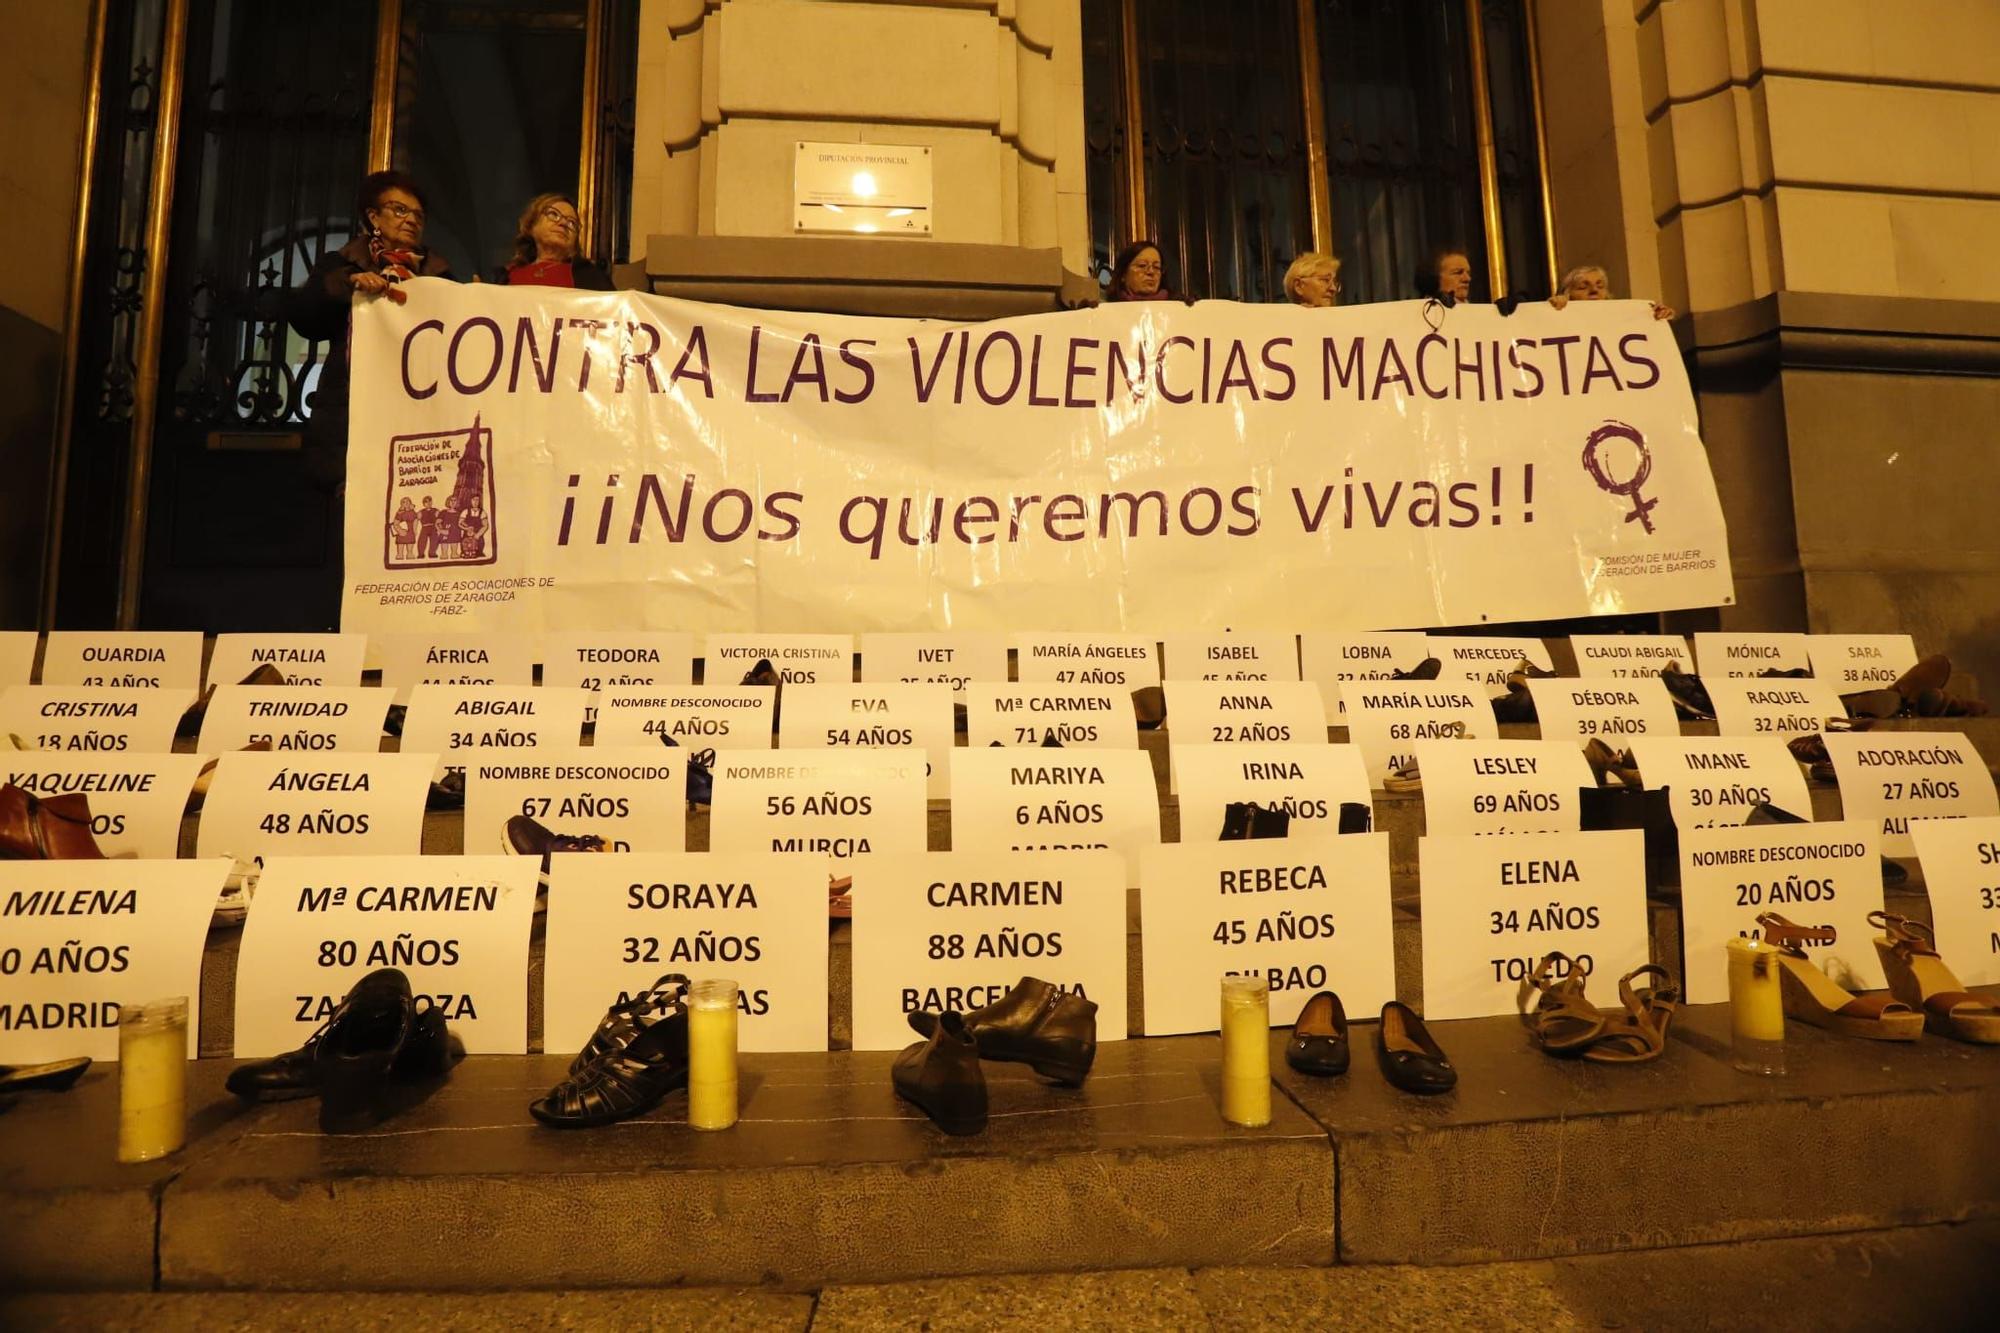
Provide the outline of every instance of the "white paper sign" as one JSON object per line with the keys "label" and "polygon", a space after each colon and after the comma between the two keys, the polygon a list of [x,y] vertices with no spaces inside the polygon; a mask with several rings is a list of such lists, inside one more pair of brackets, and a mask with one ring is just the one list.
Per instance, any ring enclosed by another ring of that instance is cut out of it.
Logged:
{"label": "white paper sign", "polygon": [[1616,979],[1648,962],[1643,836],[1638,830],[1514,835],[1508,837],[1424,836],[1419,844],[1425,1014],[1430,1021],[1516,1014],[1518,987],[1546,954],[1555,950],[1589,962],[1594,1002],[1616,1006]]}
{"label": "white paper sign", "polygon": [[1415,744],[1424,740],[1497,738],[1497,726],[1491,706],[1477,682],[1458,679],[1426,681],[1350,681],[1341,686],[1351,742],[1363,752],[1371,787],[1380,788],[1389,772],[1415,760]]}
{"label": "white paper sign", "polygon": [[1489,698],[1506,693],[1506,678],[1517,669],[1523,660],[1544,671],[1553,671],[1553,661],[1547,646],[1540,638],[1431,635],[1426,637],[1429,653],[1441,660],[1443,677],[1460,676],[1485,683]]}
{"label": "white paper sign", "polygon": [[1567,832],[1579,826],[1578,788],[1597,785],[1588,765],[1577,747],[1561,741],[1449,740],[1417,742],[1416,751],[1422,777],[1426,827],[1432,835]]}
{"label": "white paper sign", "polygon": [[1704,682],[1715,708],[1718,731],[1725,736],[1777,736],[1782,738],[1825,731],[1828,719],[1844,719],[1848,714],[1833,688],[1822,678],[1764,679],[1723,678]]}
{"label": "white paper sign", "polygon": [[1849,991],[1881,990],[1887,983],[1871,941],[1880,932],[1866,922],[1868,912],[1883,910],[1883,893],[1877,838],[1872,824],[1853,820],[1807,824],[1685,830],[1680,837],[1682,914],[1688,1003],[1719,1003],[1729,999],[1725,944],[1734,937],[1763,938],[1756,917],[1772,911],[1799,925],[1836,927],[1838,939],[1831,945],[1804,945],[1806,955]]}
{"label": "white paper sign", "polygon": [[594,744],[601,746],[658,746],[671,739],[679,747],[695,749],[733,748],[740,749],[768,748],[773,744],[772,721],[777,692],[771,688],[730,685],[703,685],[651,690],[608,690],[599,695]]}
{"label": "white paper sign", "polygon": [[1675,709],[1662,681],[1635,676],[1627,678],[1561,678],[1529,680],[1528,687],[1535,701],[1542,740],[1573,739],[1580,746],[1595,738],[1616,749],[1626,749],[1637,736],[1678,737],[1681,733]]}
{"label": "white paper sign", "polygon": [[953,766],[951,790],[952,843],[955,850],[981,852],[1082,850],[1111,850],[1124,857],[1129,883],[1136,884],[1142,848],[1160,843],[1159,805],[1150,756],[1138,750],[1069,753],[1058,749],[974,749],[960,751]]}
{"label": "white paper sign", "polygon": [[1412,670],[1430,655],[1425,635],[1415,632],[1387,632],[1352,634],[1308,631],[1300,637],[1302,678],[1316,682],[1338,726],[1346,713],[1340,685],[1349,680],[1389,680],[1395,672]]}
{"label": "white paper sign", "polygon": [[853,1041],[855,1050],[896,1050],[916,1040],[904,1017],[913,1010],[973,1010],[1001,998],[1025,974],[1082,994],[1097,1005],[1096,1026],[1098,1042],[1122,1039],[1127,1034],[1126,877],[1117,858],[1105,852],[1024,853],[961,851],[866,857],[853,865]]}
{"label": "white paper sign", "polygon": [[853,678],[854,641],[851,635],[839,634],[708,634],[703,645],[704,682],[711,685],[736,685],[762,661],[769,661],[787,685],[850,682]]}
{"label": "white paper sign", "polygon": [[567,1054],[583,1048],[610,1005],[645,991],[663,974],[734,980],[739,986],[738,1047],[745,1051],[824,1051],[828,1044],[826,879],[817,866],[800,858],[751,853],[555,857],[546,928],[544,1049]]}
{"label": "white paper sign", "polygon": [[1129,634],[1017,633],[1011,637],[1016,654],[1017,677],[1020,681],[1104,686],[1122,694],[1161,682],[1157,644],[1153,637]]}
{"label": "white paper sign", "polygon": [[1941,957],[1948,960],[1960,982],[1967,986],[2000,984],[2000,818],[1991,817],[1965,820],[1919,820],[1909,830],[1920,858]]}
{"label": "white paper sign", "polygon": [[283,674],[287,685],[309,687],[354,687],[360,685],[367,648],[366,634],[312,633],[238,633],[217,635],[207,674],[209,684],[221,686],[239,683],[267,664]]}
{"label": "white paper sign", "polygon": [[1217,744],[1264,743],[1323,743],[1328,739],[1325,712],[1316,683],[1295,680],[1240,681],[1177,680],[1165,686],[1170,734],[1180,743]]}
{"label": "white paper sign", "polygon": [[201,686],[202,638],[200,632],[55,631],[48,633],[40,677],[44,685],[104,688],[158,688],[199,690]]}
{"label": "white paper sign", "polygon": [[1145,1033],[1151,1036],[1216,1030],[1219,978],[1231,974],[1263,974],[1269,983],[1272,1025],[1291,1025],[1306,1001],[1320,989],[1335,989],[1352,1017],[1367,1017],[1396,997],[1387,833],[1343,836],[1313,836],[1241,842],[1167,845],[1147,849],[1142,858],[1142,924]]}
{"label": "white paper sign", "polygon": [[221,861],[168,860],[0,861],[0,1064],[28,1064],[79,1056],[108,1061],[119,1059],[118,1023],[122,1006],[186,996],[190,1021],[188,1056],[196,1056],[204,940],[229,865]]}
{"label": "white paper sign", "polygon": [[[541,642],[542,686],[577,687],[591,692],[692,685],[694,642],[692,634],[654,631],[600,632],[564,631],[544,635]],[[586,723],[596,723],[595,703],[586,709]]]}
{"label": "white paper sign", "polygon": [[1052,737],[1066,748],[1138,748],[1137,719],[1129,693],[1121,685],[1107,686],[1043,683],[1016,684],[973,682],[967,686],[967,737],[970,748],[1039,746]]}
{"label": "white paper sign", "polygon": [[436,752],[440,757],[436,777],[463,766],[462,750],[503,748],[525,751],[551,747],[565,749],[579,745],[588,693],[578,688],[421,685],[413,689],[402,735],[402,745],[411,750]]}
{"label": "white paper sign", "polygon": [[277,752],[378,751],[392,693],[386,689],[359,686],[337,687],[247,686],[230,684],[217,686],[202,719],[199,747],[208,754],[240,749],[256,741],[266,742]]}
{"label": "white paper sign", "polygon": [[842,748],[917,748],[924,751],[928,768],[927,791],[931,798],[943,799],[949,791],[949,768],[953,756],[954,732],[950,687],[942,684],[840,684],[791,686],[784,692],[780,744],[787,749]]}
{"label": "white paper sign", "polygon": [[372,856],[282,857],[268,861],[244,928],[236,976],[235,1056],[263,1058],[296,1048],[330,1016],[356,981],[378,968],[395,967],[407,973],[414,993],[439,1010],[469,1055],[527,1053],[527,963],[538,871],[533,859],[510,856]]}
{"label": "white paper sign", "polygon": [[768,752],[721,753],[714,768],[710,837],[711,850],[721,852],[779,852],[811,854],[840,861],[873,852],[917,852],[927,847],[926,765],[922,754],[882,750],[776,750]]}
{"label": "white paper sign", "polygon": [[197,829],[197,855],[250,858],[278,856],[418,855],[421,849],[425,800],[437,756],[433,753],[286,755],[273,752],[237,751],[221,755]]}
{"label": "white paper sign", "polygon": [[1677,829],[1742,824],[1756,804],[1768,803],[1808,821],[1814,817],[1810,797],[1801,769],[1780,740],[1772,738],[1696,738],[1642,737],[1631,748],[1647,789],[1669,788],[1669,802]]}
{"label": "white paper sign", "polygon": [[1297,681],[1301,679],[1298,638],[1295,634],[1280,632],[1235,632],[1224,634],[1181,634],[1165,636],[1164,678],[1169,681]]}
{"label": "white paper sign", "polygon": [[602,837],[609,852],[677,852],[684,849],[686,814],[684,752],[655,745],[649,748],[590,747],[546,748],[527,754],[510,751],[467,751],[463,846],[468,853],[509,852],[508,820],[523,815],[557,835]]}
{"label": "white paper sign", "polygon": [[32,682],[38,636],[34,631],[0,631],[0,688],[28,684]]}
{"label": "white paper sign", "polygon": [[1578,676],[1620,679],[1656,678],[1668,664],[1676,664],[1682,672],[1694,673],[1694,661],[1685,638],[1679,635],[1612,634],[1608,635],[1572,635],[1570,640],[1576,659]]}
{"label": "white paper sign", "polygon": [[49,751],[0,751],[0,771],[8,782],[44,799],[79,792],[88,800],[95,842],[107,857],[164,859],[178,856],[183,815],[197,773],[207,757],[199,754],[66,754]]}
{"label": "white paper sign", "polygon": [[1288,836],[1294,838],[1337,833],[1342,803],[1371,804],[1371,796],[1365,764],[1359,748],[1352,745],[1175,745],[1171,748],[1179,785],[1180,842],[1214,842],[1219,836],[1227,804],[1245,801],[1289,814]]}
{"label": "white paper sign", "polygon": [[964,703],[966,683],[973,681],[1005,682],[1009,677],[1007,639],[1001,632],[952,631],[929,633],[886,632],[862,634],[860,640],[862,680],[869,683],[944,683],[952,688],[956,702]]}
{"label": "white paper sign", "polygon": [[110,688],[46,685],[14,686],[0,693],[0,731],[19,737],[31,748],[76,753],[161,753],[171,751],[176,727],[197,696],[193,688]]}
{"label": "white paper sign", "polygon": [[1808,636],[1808,648],[1815,676],[1831,685],[1835,692],[1843,694],[1890,686],[1917,662],[1918,657],[1912,636],[1906,634],[1820,635]]}
{"label": "white paper sign", "polygon": [[1961,732],[1829,733],[1824,739],[1839,781],[1843,814],[1846,819],[1873,821],[1882,834],[1884,854],[1895,858],[1917,855],[1911,837],[1912,819],[1971,818],[2000,815],[2000,802],[1990,770],[1971,738]]}
{"label": "white paper sign", "polygon": [[413,687],[428,684],[525,687],[533,684],[536,639],[529,635],[495,632],[460,634],[386,634],[375,636],[372,646],[381,657],[381,685],[394,689],[396,703],[408,704]]}
{"label": "white paper sign", "polygon": [[1807,635],[1800,633],[1699,632],[1694,636],[1699,673],[1705,681],[1728,677],[1758,677],[1767,672],[1811,669]]}

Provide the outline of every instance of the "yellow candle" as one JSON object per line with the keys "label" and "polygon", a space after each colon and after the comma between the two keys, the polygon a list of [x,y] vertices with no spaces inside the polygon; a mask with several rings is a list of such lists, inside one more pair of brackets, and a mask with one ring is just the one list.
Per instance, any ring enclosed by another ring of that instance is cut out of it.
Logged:
{"label": "yellow candle", "polygon": [[1739,936],[1726,942],[1732,1030],[1732,1065],[1742,1072],[1764,1075],[1784,1074],[1784,1017],[1777,948]]}
{"label": "yellow candle", "polygon": [[120,1107],[117,1158],[120,1162],[144,1162],[170,1154],[184,1146],[187,1122],[186,1085],[188,1054],[186,997],[179,997],[123,1008],[120,1020]]}
{"label": "yellow candle", "polygon": [[1221,983],[1221,1036],[1223,1052],[1223,1116],[1230,1123],[1251,1128],[1269,1124],[1271,1117],[1271,1091],[1269,1045],[1270,1027],[1267,980],[1254,976],[1224,976]]}
{"label": "yellow candle", "polygon": [[689,1124],[699,1130],[724,1130],[737,1122],[738,1114],[737,1038],[738,1034],[738,983],[728,980],[696,980],[689,989]]}

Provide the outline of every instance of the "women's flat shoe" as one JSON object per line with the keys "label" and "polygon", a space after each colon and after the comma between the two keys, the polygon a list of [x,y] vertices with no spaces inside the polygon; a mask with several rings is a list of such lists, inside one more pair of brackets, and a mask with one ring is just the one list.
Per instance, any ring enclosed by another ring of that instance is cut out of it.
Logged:
{"label": "women's flat shoe", "polygon": [[26,1091],[65,1091],[76,1083],[93,1061],[88,1057],[77,1057],[48,1063],[14,1066],[0,1066],[0,1093],[8,1094]]}
{"label": "women's flat shoe", "polygon": [[1804,951],[1805,944],[1828,945],[1837,942],[1837,929],[1830,925],[1804,927],[1773,911],[1757,916],[1763,942],[1776,947],[1783,1006],[1787,1016],[1848,1037],[1889,1041],[1916,1041],[1924,1029],[1923,1013],[1885,992],[1855,995],[1833,981]]}
{"label": "women's flat shoe", "polygon": [[1990,997],[1968,992],[1936,951],[1932,929],[1921,922],[1882,911],[1874,911],[1866,919],[1886,932],[1874,942],[1892,993],[1901,1002],[1922,1013],[1928,1031],[1972,1044],[2000,1045],[2000,1004]]}
{"label": "women's flat shoe", "polygon": [[1350,1049],[1347,1019],[1340,998],[1333,991],[1321,990],[1307,1001],[1294,1025],[1292,1037],[1285,1050],[1285,1062],[1297,1072],[1317,1077],[1332,1077],[1346,1073],[1350,1063]]}
{"label": "women's flat shoe", "polygon": [[[923,1015],[930,1030],[927,1040],[908,1046],[895,1058],[890,1075],[896,1095],[920,1108],[945,1133],[955,1136],[973,1135],[986,1129],[988,1114],[988,1090],[979,1061],[979,1046],[959,1012],[949,1011],[934,1015]],[[916,1028],[919,1014],[910,1014],[912,1028]]]}
{"label": "women's flat shoe", "polygon": [[529,1106],[530,1112],[538,1122],[553,1128],[594,1128],[649,1113],[671,1092],[687,1085],[689,1062],[689,1029],[684,978],[674,975],[657,981],[653,990],[607,1013],[592,1041],[572,1064],[571,1075]]}
{"label": "women's flat shoe", "polygon": [[[963,1015],[965,1027],[975,1040],[981,1060],[1026,1064],[1040,1075],[1067,1086],[1080,1086],[1089,1074],[1097,1047],[1096,1003],[1038,978],[1023,977],[999,1000]],[[922,1037],[932,1036],[940,1016],[924,1010],[909,1013],[907,1022]]]}
{"label": "women's flat shoe", "polygon": [[1453,1089],[1457,1081],[1457,1073],[1416,1012],[1400,1002],[1392,1001],[1383,1006],[1376,1036],[1376,1051],[1379,1065],[1386,1080],[1403,1091],[1421,1095],[1439,1094]]}

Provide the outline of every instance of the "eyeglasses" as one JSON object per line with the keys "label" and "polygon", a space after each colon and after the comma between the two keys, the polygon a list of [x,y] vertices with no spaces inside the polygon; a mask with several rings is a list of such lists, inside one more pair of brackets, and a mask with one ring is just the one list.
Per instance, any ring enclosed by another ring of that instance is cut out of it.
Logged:
{"label": "eyeglasses", "polygon": [[1158,261],[1149,263],[1136,262],[1128,266],[1128,272],[1152,273],[1156,274],[1162,272],[1162,266]]}
{"label": "eyeglasses", "polygon": [[540,216],[545,220],[573,230],[580,225],[578,217],[574,214],[565,212],[554,206],[544,207]]}
{"label": "eyeglasses", "polygon": [[378,210],[386,213],[399,220],[414,220],[420,224],[425,221],[426,213],[420,208],[412,208],[397,201],[388,201],[377,206]]}

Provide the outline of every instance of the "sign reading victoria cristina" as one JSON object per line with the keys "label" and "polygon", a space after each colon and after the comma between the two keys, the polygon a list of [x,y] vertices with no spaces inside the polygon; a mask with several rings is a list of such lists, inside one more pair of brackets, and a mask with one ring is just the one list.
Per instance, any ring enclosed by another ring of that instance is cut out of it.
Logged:
{"label": "sign reading victoria cristina", "polygon": [[1094,632],[1350,630],[1649,611],[1720,604],[1732,588],[1722,519],[1678,349],[1641,302],[1430,311],[1416,301],[1307,312],[1287,305],[1137,303],[971,324],[739,310],[644,295],[418,281],[405,302],[356,305],[343,626],[351,632],[545,630],[594,625],[765,632],[1039,629]]}

